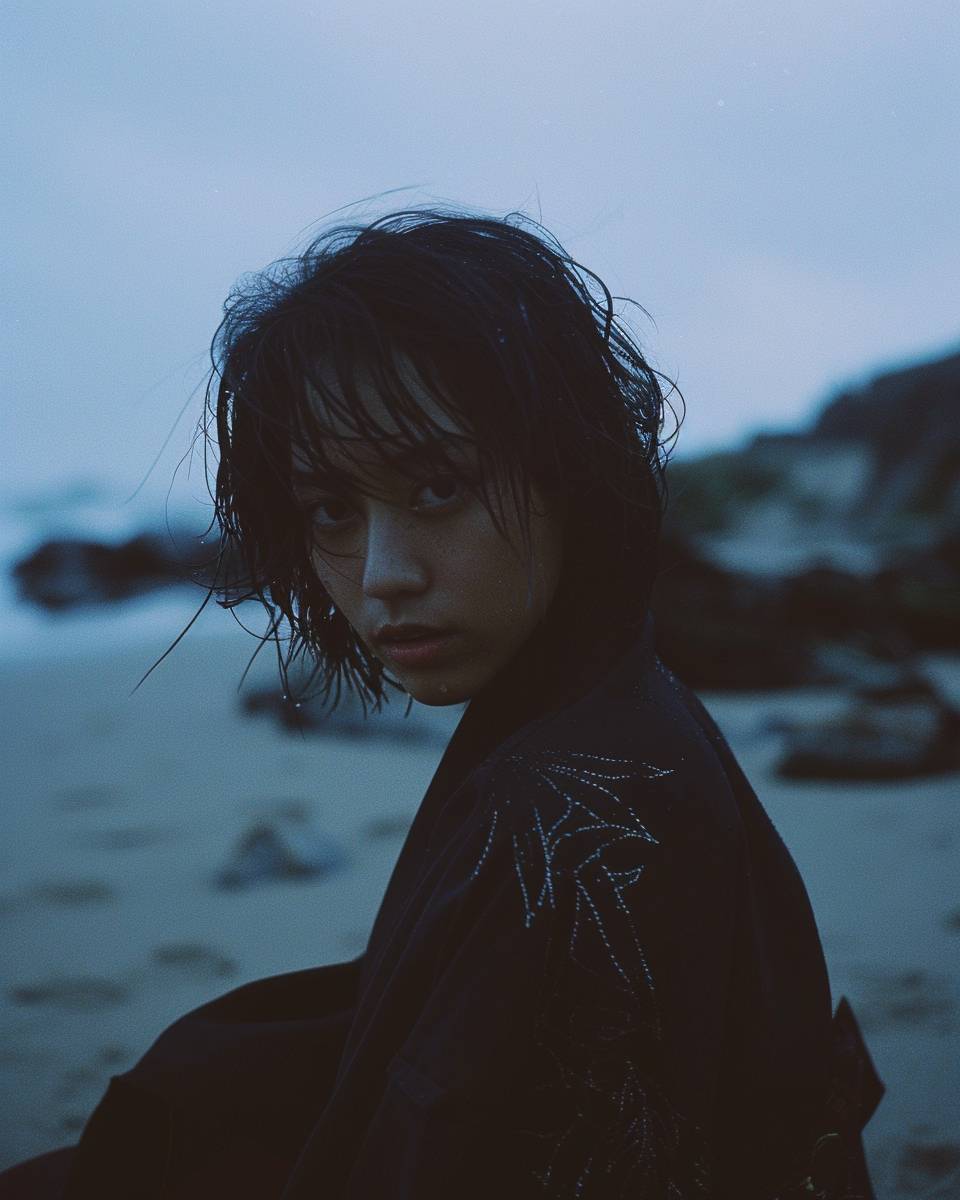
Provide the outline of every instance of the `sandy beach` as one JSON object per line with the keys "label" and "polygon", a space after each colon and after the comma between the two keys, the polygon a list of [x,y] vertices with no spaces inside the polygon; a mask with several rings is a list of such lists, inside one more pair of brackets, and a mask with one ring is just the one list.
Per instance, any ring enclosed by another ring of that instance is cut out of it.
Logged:
{"label": "sandy beach", "polygon": [[[134,694],[129,692],[167,643],[144,644],[55,662],[0,664],[4,782],[0,827],[0,919],[3,935],[0,1011],[0,1167],[75,1139],[111,1075],[133,1063],[167,1024],[190,1007],[257,976],[348,958],[361,952],[400,844],[460,710],[417,710],[435,732],[434,741],[292,735],[268,717],[243,714],[235,688],[255,643],[239,633],[234,637],[188,637]],[[703,696],[804,875],[823,937],[835,999],[849,997],[888,1092],[866,1133],[866,1147],[878,1197],[960,1197],[960,774],[894,784],[798,783],[774,778],[780,736],[765,729],[771,718],[813,715],[828,721],[845,700],[837,690]],[[250,822],[286,812],[301,816],[342,851],[343,865],[318,880],[272,882],[229,892],[214,881]],[[960,704],[960,658],[943,656],[925,661],[948,695]],[[275,682],[275,662],[264,652],[244,688]]]}

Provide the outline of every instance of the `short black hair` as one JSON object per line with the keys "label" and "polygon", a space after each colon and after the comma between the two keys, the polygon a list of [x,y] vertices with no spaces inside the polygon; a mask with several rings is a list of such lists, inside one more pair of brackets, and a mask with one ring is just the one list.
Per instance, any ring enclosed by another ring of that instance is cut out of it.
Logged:
{"label": "short black hair", "polygon": [[[341,224],[325,231],[300,252],[238,282],[228,297],[213,341],[201,432],[207,441],[215,423],[218,461],[211,496],[221,541],[211,592],[226,609],[256,598],[270,615],[266,639],[275,642],[285,692],[290,693],[289,668],[303,655],[312,668],[307,683],[336,705],[342,682],[378,709],[393,681],[334,606],[311,565],[309,520],[291,482],[291,447],[304,445],[329,474],[310,384],[356,437],[395,454],[398,436],[414,454],[436,431],[409,389],[398,356],[405,358],[443,410],[467,427],[486,473],[495,463],[506,473],[525,535],[531,483],[568,499],[562,578],[554,601],[577,613],[600,588],[605,618],[631,629],[641,624],[649,603],[666,500],[663,377],[648,364],[631,332],[614,311],[614,298],[600,278],[574,261],[541,225],[518,212],[499,219],[448,208],[397,211],[366,224]],[[373,423],[355,388],[359,369],[368,374],[395,427],[392,434]],[[443,443],[432,442],[431,464],[444,459]],[[493,512],[485,489],[482,497],[500,531],[503,512]],[[320,371],[337,379],[337,391],[326,387]],[[289,628],[285,653],[279,647],[284,621]]]}

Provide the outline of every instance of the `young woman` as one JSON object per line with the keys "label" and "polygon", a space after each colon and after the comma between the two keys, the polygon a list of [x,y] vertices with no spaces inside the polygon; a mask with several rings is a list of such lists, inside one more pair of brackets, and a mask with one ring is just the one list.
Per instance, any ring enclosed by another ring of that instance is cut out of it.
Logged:
{"label": "young woman", "polygon": [[282,1197],[287,1200],[690,1198],[848,1200],[871,1197],[860,1133],[883,1093],[845,999],[835,1013],[815,921],[799,873],[720,732],[695,696],[658,660],[649,608],[664,501],[663,392],[600,282],[531,222],[418,210],[335,230],[233,295],[213,346],[223,605],[257,597],[290,635],[281,675],[302,655],[313,667],[311,682],[334,704],[344,684],[377,708],[392,690],[432,706],[470,701],[412,824],[363,954],[358,959],[249,983],[180,1018],[133,1069],[115,1078],[70,1157],[66,1197]]}

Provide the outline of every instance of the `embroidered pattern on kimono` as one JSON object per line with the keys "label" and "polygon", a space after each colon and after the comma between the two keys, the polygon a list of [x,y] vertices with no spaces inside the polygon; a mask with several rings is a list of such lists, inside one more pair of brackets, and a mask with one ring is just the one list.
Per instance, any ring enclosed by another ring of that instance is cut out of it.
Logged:
{"label": "embroidered pattern on kimono", "polygon": [[543,995],[533,1037],[549,1073],[530,1090],[530,1105],[555,1100],[559,1081],[569,1101],[566,1125],[535,1136],[540,1146],[529,1170],[547,1195],[558,1199],[655,1196],[675,1200],[709,1196],[709,1172],[699,1148],[703,1135],[675,1111],[657,1079],[662,1035],[656,988],[644,950],[642,880],[657,863],[660,840],[625,797],[639,785],[653,787],[674,770],[634,759],[567,750],[538,749],[505,755],[488,780],[491,811],[485,844],[472,874],[483,872],[497,838],[509,839],[526,927],[544,919],[553,921]]}

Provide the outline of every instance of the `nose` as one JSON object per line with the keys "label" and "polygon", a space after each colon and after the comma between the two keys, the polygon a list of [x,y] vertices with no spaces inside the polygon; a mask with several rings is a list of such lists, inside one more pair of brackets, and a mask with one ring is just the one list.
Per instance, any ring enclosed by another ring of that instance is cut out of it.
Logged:
{"label": "nose", "polygon": [[423,592],[429,584],[428,550],[417,537],[409,517],[396,513],[382,513],[370,516],[368,521],[362,580],[362,588],[365,595],[373,599],[388,600],[400,594],[417,594]]}

